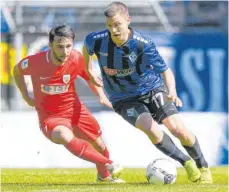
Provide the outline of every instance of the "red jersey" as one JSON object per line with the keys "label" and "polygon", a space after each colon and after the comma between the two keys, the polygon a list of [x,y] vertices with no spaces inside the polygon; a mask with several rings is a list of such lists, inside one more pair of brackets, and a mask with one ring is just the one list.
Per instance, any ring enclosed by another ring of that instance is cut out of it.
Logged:
{"label": "red jersey", "polygon": [[79,107],[81,104],[78,96],[75,89],[75,80],[78,75],[85,79],[85,80],[89,80],[89,77],[85,70],[85,65],[83,57],[81,53],[75,50],[72,51],[68,59],[63,66],[57,66],[52,63],[50,59],[50,50],[42,52],[35,55],[29,56],[22,60],[18,65],[20,70],[21,74],[26,75],[31,75],[32,82],[34,93],[35,103],[35,107],[38,113],[40,121],[44,120],[48,116],[55,116],[67,118],[71,118],[73,114],[75,107]]}

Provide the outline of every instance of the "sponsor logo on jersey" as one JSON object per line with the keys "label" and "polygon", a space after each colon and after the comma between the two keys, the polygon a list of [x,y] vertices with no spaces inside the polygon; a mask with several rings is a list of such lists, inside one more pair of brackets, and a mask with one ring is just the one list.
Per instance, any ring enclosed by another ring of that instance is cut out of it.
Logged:
{"label": "sponsor logo on jersey", "polygon": [[63,81],[65,84],[69,83],[70,79],[70,74],[66,74],[64,75],[63,76]]}
{"label": "sponsor logo on jersey", "polygon": [[42,83],[41,87],[41,91],[46,94],[53,95],[65,93],[68,91],[69,85],[70,84],[64,85],[43,85]]}
{"label": "sponsor logo on jersey", "polygon": [[21,68],[24,69],[28,68],[28,59],[26,59],[22,61],[21,64]]}
{"label": "sponsor logo on jersey", "polygon": [[110,75],[108,76],[112,76],[116,75],[117,77],[121,77],[126,76],[131,74],[135,71],[135,67],[130,68],[126,69],[113,69],[107,68],[106,66],[104,67],[103,68],[106,74]]}

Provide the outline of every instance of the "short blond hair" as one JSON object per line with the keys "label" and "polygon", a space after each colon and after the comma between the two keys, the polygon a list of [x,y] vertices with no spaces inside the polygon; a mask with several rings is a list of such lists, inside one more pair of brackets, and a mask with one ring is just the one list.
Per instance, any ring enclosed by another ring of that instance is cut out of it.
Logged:
{"label": "short blond hair", "polygon": [[114,1],[116,2],[113,2],[107,6],[106,10],[104,11],[104,15],[107,17],[112,17],[116,15],[118,13],[120,13],[125,14],[129,16],[128,8],[127,7],[124,3],[118,1]]}

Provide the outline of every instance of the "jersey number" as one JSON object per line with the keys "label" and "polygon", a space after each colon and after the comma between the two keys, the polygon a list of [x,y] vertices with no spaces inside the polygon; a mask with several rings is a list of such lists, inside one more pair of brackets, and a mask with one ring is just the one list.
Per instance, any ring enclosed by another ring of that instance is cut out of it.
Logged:
{"label": "jersey number", "polygon": [[163,94],[164,93],[160,92],[156,94],[152,97],[155,104],[156,104],[157,108],[161,108],[159,107],[164,105],[164,101]]}

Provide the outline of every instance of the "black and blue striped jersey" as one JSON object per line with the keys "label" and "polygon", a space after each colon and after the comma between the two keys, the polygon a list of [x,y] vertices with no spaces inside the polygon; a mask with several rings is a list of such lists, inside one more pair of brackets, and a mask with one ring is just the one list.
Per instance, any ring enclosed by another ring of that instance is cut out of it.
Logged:
{"label": "black and blue striped jersey", "polygon": [[111,38],[108,30],[104,30],[99,32],[93,32],[86,36],[85,40],[85,44],[88,54],[91,55],[96,54],[101,71],[103,81],[105,90],[108,95],[109,99],[112,103],[125,99],[132,97],[143,95],[158,87],[164,85],[162,77],[160,73],[164,72],[168,67],[156,49],[155,45],[150,38],[147,37],[136,31],[132,30],[132,35],[126,43],[119,47],[114,44]]}

